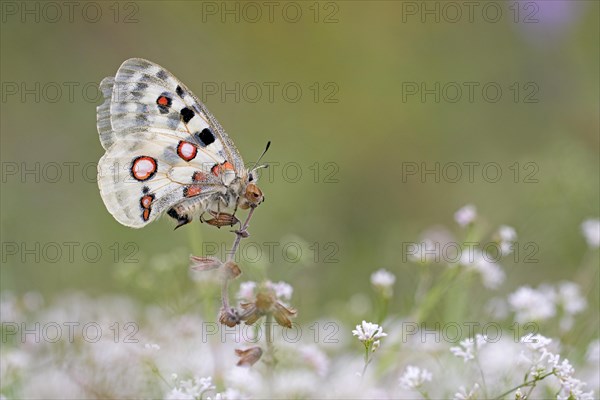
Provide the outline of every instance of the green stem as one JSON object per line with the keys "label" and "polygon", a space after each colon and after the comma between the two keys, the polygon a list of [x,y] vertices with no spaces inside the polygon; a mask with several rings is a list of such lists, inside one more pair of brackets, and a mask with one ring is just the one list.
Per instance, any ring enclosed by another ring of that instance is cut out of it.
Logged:
{"label": "green stem", "polygon": [[553,375],[555,371],[552,371],[540,377],[534,379],[530,381],[524,383],[509,390],[494,398],[494,400],[500,400],[505,396],[523,387],[529,386],[533,384],[534,388],[537,382],[542,380],[549,376]]}
{"label": "green stem", "polygon": [[365,360],[363,369],[361,375],[361,380],[363,379],[366,373],[367,368],[371,361],[370,356],[370,351],[371,345],[365,345]]}
{"label": "green stem", "polygon": [[382,294],[381,308],[380,313],[378,320],[378,324],[381,325],[385,319],[387,315],[389,302],[389,297],[384,294]]}
{"label": "green stem", "polygon": [[484,398],[488,399],[487,388],[484,373],[478,358],[478,355],[476,358],[476,364],[480,372],[482,382],[482,386],[484,393]]}
{"label": "green stem", "polygon": [[434,287],[430,289],[425,299],[421,305],[416,311],[413,318],[413,321],[418,322],[424,322],[430,313],[435,307],[444,293],[448,290],[453,282],[460,273],[461,269],[458,265],[453,267],[447,267],[440,278],[440,280]]}
{"label": "green stem", "polygon": [[267,358],[267,362],[269,365],[270,369],[273,369],[277,363],[277,360],[275,356],[275,351],[273,333],[273,317],[270,313],[266,315],[265,327],[266,325],[266,334]]}

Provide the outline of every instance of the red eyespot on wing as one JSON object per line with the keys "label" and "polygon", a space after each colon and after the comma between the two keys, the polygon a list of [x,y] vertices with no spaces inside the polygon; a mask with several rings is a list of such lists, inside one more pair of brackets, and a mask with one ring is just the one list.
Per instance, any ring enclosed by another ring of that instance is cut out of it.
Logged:
{"label": "red eyespot on wing", "polygon": [[144,196],[143,196],[140,201],[141,205],[144,209],[149,209],[152,203],[153,197],[154,196],[148,195]]}
{"label": "red eyespot on wing", "polygon": [[184,141],[180,141],[177,148],[177,153],[179,157],[186,161],[190,161],[196,157],[197,153],[197,148],[194,144]]}
{"label": "red eyespot on wing", "polygon": [[132,161],[131,174],[136,180],[141,181],[145,181],[151,178],[156,173],[157,169],[157,160],[151,157],[147,156],[139,156]]}
{"label": "red eyespot on wing", "polygon": [[170,106],[170,99],[167,97],[163,95],[160,95],[157,100],[157,104],[161,106],[166,106],[166,107]]}
{"label": "red eyespot on wing", "polygon": [[150,216],[152,207],[152,203],[155,197],[153,194],[149,194],[142,196],[140,199],[140,205],[143,209],[142,214],[142,218],[144,221],[148,221]]}
{"label": "red eyespot on wing", "polygon": [[184,187],[183,191],[184,197],[193,197],[199,195],[201,192],[201,187],[198,185],[190,185],[192,186]]}
{"label": "red eyespot on wing", "polygon": [[218,176],[220,172],[227,170],[234,170],[234,169],[233,165],[228,161],[226,161],[221,164],[216,164],[211,168],[211,172],[216,176]]}
{"label": "red eyespot on wing", "polygon": [[195,171],[192,177],[193,182],[201,182],[205,180],[206,180],[206,175],[203,173],[199,171]]}

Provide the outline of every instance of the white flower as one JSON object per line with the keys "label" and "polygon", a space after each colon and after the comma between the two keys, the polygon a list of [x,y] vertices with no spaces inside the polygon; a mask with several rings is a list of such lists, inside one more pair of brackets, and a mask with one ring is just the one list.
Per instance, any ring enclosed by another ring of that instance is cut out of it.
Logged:
{"label": "white flower", "polygon": [[214,391],[216,387],[212,384],[212,377],[195,377],[188,380],[183,380],[167,394],[166,399],[169,400],[192,400],[201,399],[204,394],[209,391]]}
{"label": "white flower", "polygon": [[372,284],[377,287],[388,288],[394,285],[396,279],[394,275],[390,272],[384,269],[380,269],[372,274],[370,279]]}
{"label": "white flower", "polygon": [[517,238],[517,235],[515,229],[509,226],[503,225],[499,227],[498,236],[500,240],[499,247],[500,245],[500,251],[501,255],[505,256],[511,254],[513,251],[513,245]]}
{"label": "white flower", "polygon": [[587,392],[583,392],[584,388],[587,384],[577,379],[570,376],[563,379],[560,379],[561,383],[561,388],[557,396],[557,400],[591,400],[595,398],[593,391]]}
{"label": "white flower", "polygon": [[160,346],[157,344],[152,344],[148,343],[144,345],[144,348],[150,350],[160,350]]}
{"label": "white flower", "polygon": [[476,399],[477,397],[477,393],[479,389],[479,386],[476,382],[471,390],[467,390],[464,386],[460,386],[458,392],[454,394],[454,399],[457,400],[469,400]]}
{"label": "white flower", "polygon": [[462,227],[464,227],[470,224],[475,220],[477,216],[477,212],[475,206],[469,204],[464,206],[454,213],[454,217],[455,221]]}
{"label": "white flower", "polygon": [[484,286],[489,289],[496,289],[504,282],[505,278],[505,274],[503,270],[497,263],[491,262],[485,259],[485,257],[481,257],[474,265],[475,269],[479,272]]}
{"label": "white flower", "polygon": [[372,274],[370,279],[372,284],[375,288],[381,292],[384,297],[389,298],[393,295],[393,286],[396,279],[394,275],[390,272],[384,269],[380,269]]}
{"label": "white flower", "polygon": [[520,339],[520,342],[525,344],[527,348],[533,351],[540,352],[546,351],[547,347],[549,346],[552,341],[550,338],[547,338],[539,334],[527,334]]}
{"label": "white flower", "polygon": [[430,382],[432,379],[432,374],[428,370],[410,365],[408,365],[405,371],[399,379],[399,384],[402,388],[410,390],[416,389],[420,387],[426,382]]}
{"label": "white flower", "polygon": [[313,345],[314,346],[305,346],[301,347],[299,351],[304,361],[310,365],[317,373],[318,375],[322,377],[326,376],[329,370],[329,359],[317,346]]}
{"label": "white flower", "polygon": [[524,286],[519,288],[513,293],[509,295],[508,302],[511,308],[516,314],[515,320],[520,323],[546,320],[556,315],[555,299],[556,294],[552,288],[541,286],[539,290],[534,289],[528,286]]}
{"label": "white flower", "polygon": [[516,241],[517,237],[516,230],[512,227],[504,225],[503,225],[499,227],[498,233],[501,240],[501,241],[508,242],[512,242]]}
{"label": "white flower", "polygon": [[600,361],[600,340],[596,339],[589,344],[588,347],[586,354],[586,361],[591,364],[593,365],[597,365]]}
{"label": "white flower", "polygon": [[453,355],[463,358],[464,362],[474,359],[478,351],[483,345],[487,343],[487,337],[479,334],[475,334],[475,339],[471,338],[468,338],[460,342],[460,346],[456,346],[449,348]]}
{"label": "white flower", "polygon": [[177,388],[174,388],[166,395],[165,400],[195,400],[194,396],[181,389]]}
{"label": "white flower", "polygon": [[409,259],[413,262],[422,264],[426,264],[434,262],[439,262],[440,258],[440,243],[436,242],[426,237],[423,241],[416,243],[412,243],[406,249]]}
{"label": "white flower", "polygon": [[254,293],[257,285],[256,282],[251,281],[247,281],[241,283],[236,297],[240,300],[248,301],[249,302],[253,300],[254,298]]}
{"label": "white flower", "polygon": [[587,307],[587,303],[585,299],[581,296],[580,291],[579,285],[572,282],[561,282],[558,287],[556,299],[557,304],[562,307],[562,308],[566,313],[571,315],[580,313]]}
{"label": "white flower", "polygon": [[266,281],[266,286],[274,291],[276,296],[280,300],[290,300],[292,296],[293,292],[293,287],[286,283],[281,281],[275,283],[270,281]]}
{"label": "white flower", "polygon": [[590,248],[596,248],[600,247],[600,219],[586,219],[581,225],[581,229],[587,243]]}
{"label": "white flower", "polygon": [[492,257],[483,253],[483,252],[478,249],[471,249],[462,252],[460,257],[459,264],[464,266],[479,273],[481,277],[483,285],[487,288],[492,289],[498,288],[505,280],[505,274],[500,265],[491,261]]}
{"label": "white flower", "polygon": [[355,330],[352,331],[353,335],[358,337],[359,340],[366,344],[384,337],[388,334],[383,332],[383,328],[377,324],[367,322],[363,320],[361,325],[357,325]]}

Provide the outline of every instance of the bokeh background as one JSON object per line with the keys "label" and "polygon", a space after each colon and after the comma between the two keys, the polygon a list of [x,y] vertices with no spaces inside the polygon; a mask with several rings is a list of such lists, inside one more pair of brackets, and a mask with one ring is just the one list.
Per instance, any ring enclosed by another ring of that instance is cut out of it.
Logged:
{"label": "bokeh background", "polygon": [[[259,245],[259,255],[248,245],[240,261],[246,280],[285,280],[293,285],[299,324],[330,315],[355,324],[370,307],[369,277],[375,269],[386,268],[397,276],[390,312],[409,313],[418,274],[402,252],[402,243],[419,241],[430,229],[458,234],[453,212],[467,203],[477,206],[482,236],[503,223],[514,227],[521,243],[536,243],[535,262],[524,262],[523,257],[503,259],[507,280],[493,294],[473,287],[473,298],[504,296],[521,286],[570,280],[580,284],[588,303],[587,316],[577,323],[587,342],[598,335],[598,252],[590,254],[580,226],[584,220],[599,217],[599,4],[595,1],[496,2],[486,15],[483,1],[470,17],[460,1],[461,17],[442,2],[353,1],[277,3],[271,20],[263,3],[170,1],[79,3],[70,17],[67,6],[58,1],[60,15],[40,2],[2,2],[1,37],[1,145],[2,175],[1,208],[2,259],[0,290],[14,297],[36,292],[46,305],[74,291],[97,299],[113,293],[165,309],[197,312],[214,321],[218,307],[218,290],[189,272],[187,257],[208,251],[204,243],[229,248],[233,234],[194,222],[176,231],[167,217],[139,231],[120,226],[104,208],[95,179],[95,165],[103,153],[96,130],[97,84],[130,57],[142,57],[164,66],[199,96],[227,130],[248,164],[256,159],[269,139],[273,143],[265,159],[275,167],[264,171],[260,184],[267,198],[252,220],[248,242]],[[462,166],[462,177],[454,183],[441,172],[451,162]],[[450,298],[435,309],[432,320],[449,320]],[[489,101],[481,87],[490,83],[503,89],[497,101]],[[281,249],[288,243],[301,244],[304,253],[300,260]],[[434,88],[440,83],[439,96],[407,93],[408,88]],[[420,177],[421,168],[433,169],[439,163],[440,181],[430,174]],[[481,170],[488,162],[500,166],[502,177],[494,183],[495,169]],[[465,163],[480,162],[470,182]],[[474,312],[463,302],[465,309],[452,316],[466,318]],[[272,260],[264,242],[277,242]],[[477,83],[470,101],[465,82]],[[454,82],[464,90],[454,102]],[[65,243],[76,242],[72,259]],[[406,175],[409,166],[418,166],[418,174]],[[275,83],[272,100],[265,83]],[[439,11],[421,15],[426,7]],[[35,10],[24,14],[23,6]]]}

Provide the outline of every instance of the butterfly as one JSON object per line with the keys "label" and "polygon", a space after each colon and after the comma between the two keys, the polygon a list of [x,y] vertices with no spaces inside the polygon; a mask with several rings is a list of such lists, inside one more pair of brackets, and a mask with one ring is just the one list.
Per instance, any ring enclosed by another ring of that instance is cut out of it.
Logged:
{"label": "butterfly", "polygon": [[106,151],[98,163],[98,183],[102,199],[107,209],[119,223],[132,228],[142,228],[165,213],[177,221],[176,230],[206,212],[218,217],[214,225],[219,226],[221,220],[233,221],[237,218],[218,218],[222,213],[228,210],[246,209],[257,206],[264,201],[264,195],[256,184],[257,178],[258,160],[252,169],[247,169],[235,145],[215,118],[190,90],[164,68],[145,59],[131,58],[122,63],[115,76],[104,78],[99,86],[105,100],[97,109],[97,127],[101,144]]}

